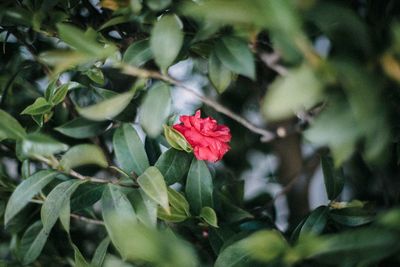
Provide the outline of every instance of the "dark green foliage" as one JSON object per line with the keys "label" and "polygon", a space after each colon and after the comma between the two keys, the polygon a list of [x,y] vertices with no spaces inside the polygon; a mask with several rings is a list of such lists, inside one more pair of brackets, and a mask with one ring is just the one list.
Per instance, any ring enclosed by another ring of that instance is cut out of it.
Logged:
{"label": "dark green foliage", "polygon": [[[150,266],[188,267],[195,266],[297,266],[400,266],[400,241],[400,126],[400,2],[395,0],[344,1],[340,0],[209,0],[205,1],[137,0],[5,0],[0,2],[0,266],[75,266],[79,267]],[[199,107],[203,117],[211,116],[231,129],[232,138],[229,151],[220,163],[209,163],[194,158],[195,147],[172,127],[180,115],[192,115]],[[310,191],[310,179],[320,179],[324,187]],[[308,205],[310,196],[320,195],[323,200],[313,204],[313,210]]]}

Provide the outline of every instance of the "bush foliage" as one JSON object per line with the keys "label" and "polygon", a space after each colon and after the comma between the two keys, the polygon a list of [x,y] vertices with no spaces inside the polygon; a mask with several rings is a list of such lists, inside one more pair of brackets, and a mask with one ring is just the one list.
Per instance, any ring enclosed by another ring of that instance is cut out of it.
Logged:
{"label": "bush foliage", "polygon": [[[400,31],[400,4],[395,0],[324,1],[320,0],[101,0],[3,0],[0,4],[0,160],[0,266],[171,266],[178,267],[201,266],[400,266],[400,192],[399,171]],[[181,114],[191,115],[198,109],[229,127],[232,135],[231,149],[219,163],[211,163],[197,159],[183,136],[171,128]],[[323,177],[324,189],[309,189],[312,177]],[[325,200],[310,203],[309,198],[317,194]]]}

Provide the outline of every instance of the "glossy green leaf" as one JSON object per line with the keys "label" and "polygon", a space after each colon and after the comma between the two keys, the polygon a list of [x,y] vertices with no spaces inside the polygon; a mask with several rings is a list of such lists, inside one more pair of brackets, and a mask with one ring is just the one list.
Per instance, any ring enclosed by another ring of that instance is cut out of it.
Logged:
{"label": "glossy green leaf", "polygon": [[248,44],[244,41],[240,39],[233,37],[223,37],[216,42],[215,47],[215,52],[217,57],[224,66],[234,72],[245,76],[251,79],[255,79],[255,64],[253,55],[249,49]]}
{"label": "glossy green leaf", "polygon": [[339,169],[334,167],[333,159],[328,156],[322,156],[321,159],[321,164],[324,176],[324,178],[325,188],[329,199],[332,200],[336,199],[342,191],[344,186],[344,176],[343,171],[340,167]]}
{"label": "glossy green leaf", "polygon": [[79,185],[85,182],[81,180],[68,180],[61,183],[54,188],[48,195],[45,201],[42,206],[41,211],[41,218],[43,225],[44,231],[48,234],[56,222],[60,215],[67,202],[69,202],[72,194],[77,189]]}
{"label": "glossy green leaf", "polygon": [[147,93],[143,102],[141,106],[140,115],[140,123],[146,133],[151,137],[157,137],[161,133],[163,129],[163,125],[170,114],[171,110],[172,103],[171,98],[170,89],[169,85],[160,82],[154,85]]}
{"label": "glossy green leaf", "polygon": [[325,228],[328,221],[329,213],[329,208],[325,206],[320,206],[311,212],[307,218],[306,218],[304,223],[301,228],[299,235],[300,240],[304,234],[314,234],[318,235],[318,234],[322,233]]}
{"label": "glossy green leaf", "polygon": [[313,72],[313,71],[308,65],[304,65],[291,71],[285,76],[277,78],[269,87],[266,95],[263,101],[262,108],[263,113],[269,120],[279,120],[286,119],[295,115],[296,112],[306,110],[310,108],[322,100],[322,84]]}
{"label": "glossy green leaf", "polygon": [[375,214],[373,211],[366,208],[348,207],[350,208],[336,209],[332,210],[329,214],[330,218],[331,218],[335,221],[343,225],[350,226],[352,227],[364,225],[372,222],[375,218]]}
{"label": "glossy green leaf", "polygon": [[195,158],[192,161],[188,174],[185,189],[187,198],[190,204],[191,208],[195,214],[200,214],[201,209],[204,207],[213,207],[213,183],[211,175],[209,170],[207,166],[204,161],[200,161]]}
{"label": "glossy green leaf", "polygon": [[107,160],[102,150],[98,146],[90,144],[80,144],[82,145],[77,145],[69,149],[61,158],[60,165],[64,170],[68,171],[73,168],[86,165],[96,165],[103,168],[107,168],[108,164]]}
{"label": "glossy green leaf", "polygon": [[192,156],[189,154],[172,148],[162,154],[158,160],[155,165],[160,171],[163,175],[167,184],[169,185],[180,181],[183,177],[188,171],[190,166]]}
{"label": "glossy green leaf", "polygon": [[160,20],[156,22],[151,33],[150,42],[150,46],[156,62],[163,72],[165,73],[167,69],[174,61],[178,55],[183,43],[182,23],[179,18],[175,15],[163,15]]}
{"label": "glossy green leaf", "polygon": [[214,227],[218,227],[218,223],[217,216],[215,212],[212,208],[208,207],[204,207],[201,209],[200,216],[207,224],[208,224]]}
{"label": "glossy green leaf", "polygon": [[149,164],[147,156],[145,151],[144,146],[139,137],[135,129],[131,125],[127,124],[124,124],[115,131],[113,138],[113,144],[116,157],[118,162],[120,166],[126,173],[130,173],[135,172],[136,175],[140,175],[148,168]]}
{"label": "glossy green leaf", "polygon": [[164,178],[160,171],[155,167],[151,166],[141,175],[138,177],[137,181],[142,190],[146,193],[146,195],[158,204],[168,213],[170,212],[168,197],[167,187],[165,183]]}
{"label": "glossy green leaf", "polygon": [[18,250],[18,254],[21,262],[24,266],[25,265],[29,264],[35,261],[40,254],[43,248],[46,243],[48,236],[43,229],[42,223],[39,221],[37,221],[28,228],[22,237]]}
{"label": "glossy green leaf", "polygon": [[52,105],[56,105],[62,102],[65,98],[71,86],[71,85],[67,83],[68,84],[64,84],[58,87],[50,97],[50,102]]}
{"label": "glossy green leaf", "polygon": [[58,127],[54,128],[57,131],[67,136],[79,139],[82,139],[99,135],[105,131],[109,127],[110,123],[108,122],[97,122],[89,120],[82,118],[76,118]]}
{"label": "glossy green leaf", "polygon": [[43,170],[38,172],[37,172],[25,180],[20,183],[11,196],[7,204],[4,217],[4,224],[7,225],[12,218],[23,208],[27,205],[32,198],[36,195],[50,182],[59,174],[55,171],[49,170]]}
{"label": "glossy green leaf", "polygon": [[102,267],[107,251],[108,248],[110,243],[110,239],[107,237],[104,239],[103,239],[96,249],[91,262],[91,266],[94,267]]}
{"label": "glossy green leaf", "polygon": [[139,67],[141,66],[153,58],[153,54],[150,47],[150,43],[148,39],[146,39],[135,42],[129,46],[125,52],[122,60],[126,63],[135,66]]}
{"label": "glossy green leaf", "polygon": [[17,151],[21,157],[35,158],[38,156],[50,156],[67,150],[69,146],[56,140],[46,135],[38,133],[32,133],[34,134],[29,134],[23,139],[17,142]]}
{"label": "glossy green leaf", "polygon": [[21,114],[32,115],[40,115],[48,112],[52,109],[52,105],[44,98],[42,97],[40,97],[36,99],[34,103],[25,108],[21,113]]}
{"label": "glossy green leaf", "polygon": [[16,140],[25,137],[26,133],[25,129],[20,125],[18,121],[9,114],[6,112],[0,109],[0,136],[4,139],[8,138]]}
{"label": "glossy green leaf", "polygon": [[159,141],[156,139],[151,138],[148,136],[146,136],[145,141],[145,150],[149,160],[150,165],[154,165],[160,156],[161,154],[161,150]]}
{"label": "glossy green leaf", "polygon": [[211,53],[208,62],[208,75],[210,80],[212,84],[217,90],[217,92],[221,94],[222,93],[227,89],[230,84],[232,80],[233,75],[232,73],[229,69],[224,66],[215,53]]}
{"label": "glossy green leaf", "polygon": [[134,92],[130,91],[129,92],[123,93],[93,105],[86,107],[82,108],[78,107],[77,108],[78,113],[83,117],[90,120],[97,121],[111,120],[112,119],[123,111],[127,107],[134,95]]}

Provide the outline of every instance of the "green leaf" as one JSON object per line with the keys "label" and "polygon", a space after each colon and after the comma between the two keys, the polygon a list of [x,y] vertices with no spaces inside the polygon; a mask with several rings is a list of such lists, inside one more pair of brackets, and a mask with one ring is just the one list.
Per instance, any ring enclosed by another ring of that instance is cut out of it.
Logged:
{"label": "green leaf", "polygon": [[150,43],[148,39],[146,39],[135,42],[129,46],[125,52],[122,60],[126,63],[135,66],[139,67],[141,66],[153,58],[153,54],[150,47]]}
{"label": "green leaf", "polygon": [[172,0],[147,0],[146,3],[146,4],[150,9],[154,11],[158,11],[162,10],[166,8],[171,4]]}
{"label": "green leaf", "polygon": [[67,136],[79,139],[82,139],[99,135],[105,131],[109,127],[110,123],[108,122],[97,122],[89,120],[82,118],[76,118],[54,129],[59,132]]}
{"label": "green leaf", "polygon": [[140,115],[140,123],[146,133],[151,137],[157,137],[161,132],[164,124],[170,113],[172,103],[169,85],[159,82],[154,85],[147,93],[141,106]]}
{"label": "green leaf", "polygon": [[103,85],[105,81],[103,72],[98,68],[92,68],[85,72],[85,73],[92,81],[98,84]]}
{"label": "green leaf", "polygon": [[15,140],[20,139],[25,137],[26,135],[25,129],[20,125],[18,121],[9,114],[6,112],[0,109],[0,136],[4,139],[9,138]]}
{"label": "green leaf", "polygon": [[313,71],[308,65],[304,65],[294,70],[292,70],[285,76],[277,78],[268,89],[266,96],[264,98],[262,105],[262,112],[269,120],[279,120],[286,119],[295,115],[295,112],[306,110],[310,108],[317,103],[322,100],[322,84],[313,72]]}
{"label": "green leaf", "polygon": [[67,83],[58,87],[55,91],[50,97],[49,100],[52,105],[56,105],[62,102],[65,98],[68,92],[71,88],[72,86],[68,83]]}
{"label": "green leaf", "polygon": [[61,167],[65,170],[68,171],[73,168],[86,165],[92,165],[90,164],[96,165],[103,168],[107,168],[108,164],[107,160],[102,150],[98,146],[90,144],[80,144],[82,145],[77,145],[69,149],[62,157],[60,163]]}
{"label": "green leaf", "polygon": [[329,208],[325,206],[320,206],[311,212],[307,218],[302,226],[299,235],[300,240],[305,234],[318,234],[322,233],[326,226],[328,220],[329,212]]}
{"label": "green leaf", "polygon": [[374,212],[366,208],[353,207],[349,207],[349,208],[338,209],[334,209],[330,211],[329,216],[335,221],[343,225],[350,226],[352,227],[364,225],[368,223],[370,223],[375,219],[375,215]]}
{"label": "green leaf", "polygon": [[165,183],[164,178],[160,171],[155,167],[151,166],[141,175],[138,177],[137,181],[141,188],[146,194],[150,198],[158,204],[168,213],[170,213],[168,197],[167,187]]}
{"label": "green leaf", "polygon": [[4,217],[4,224],[7,225],[12,218],[27,205],[32,198],[37,194],[50,182],[59,174],[55,171],[49,170],[43,170],[38,172],[37,172],[19,184],[11,196],[7,204]]}
{"label": "green leaf", "polygon": [[105,186],[103,184],[85,183],[78,187],[79,188],[75,191],[71,197],[70,205],[72,210],[75,211],[81,210],[91,206],[97,202],[101,197]]}
{"label": "green leaf", "polygon": [[182,23],[179,18],[175,15],[163,15],[160,20],[156,22],[151,33],[150,42],[151,49],[154,56],[157,64],[161,69],[165,73],[167,69],[174,61],[178,55],[183,43],[184,36],[182,30]]}
{"label": "green leaf", "polygon": [[208,224],[212,226],[217,228],[218,227],[218,223],[217,216],[215,212],[212,208],[208,207],[204,207],[201,209],[200,216],[207,224]]}
{"label": "green leaf", "polygon": [[137,221],[137,217],[133,208],[125,194],[123,194],[120,187],[110,184],[108,184],[105,189],[101,200],[102,210],[102,214],[105,225],[110,238],[113,243],[118,250],[125,259],[126,257],[126,251],[124,250],[121,242],[124,238],[127,233],[121,232],[119,228],[119,224],[123,222],[129,225],[135,225]]}
{"label": "green leaf", "polygon": [[187,178],[186,187],[186,195],[191,207],[195,214],[200,214],[201,208],[206,206],[213,207],[213,183],[212,178],[207,166],[204,161],[200,161],[195,158],[192,161]]}
{"label": "green leaf", "polygon": [[57,24],[57,28],[61,39],[66,43],[77,50],[87,55],[102,58],[106,57],[113,54],[116,48],[112,46],[104,47],[98,43],[97,43],[96,39],[86,34],[81,30],[73,26],[65,24]]}
{"label": "green leaf", "polygon": [[252,1],[250,5],[247,1],[237,0],[213,0],[211,1],[207,1],[200,4],[192,2],[185,2],[182,9],[185,15],[189,15],[199,19],[201,21],[205,21],[213,23],[226,24],[233,24],[238,25],[245,24],[256,25],[264,27],[265,25],[265,18],[266,14],[259,3],[261,1]]}
{"label": "green leaf", "polygon": [[96,267],[102,267],[110,242],[110,238],[108,237],[102,240],[102,241],[96,249],[91,262],[91,266]]}
{"label": "green leaf", "polygon": [[44,52],[39,55],[39,60],[44,64],[51,66],[55,66],[53,74],[58,74],[77,65],[85,63],[91,60],[90,56],[80,52],[75,51],[56,50],[52,51],[48,51]]}
{"label": "green leaf", "polygon": [[130,92],[123,93],[105,100],[99,103],[86,107],[82,108],[78,107],[77,108],[78,113],[83,117],[87,119],[95,121],[99,121],[110,120],[119,114],[127,107],[134,95],[134,91],[128,91]]}
{"label": "green leaf", "polygon": [[130,21],[130,17],[128,16],[118,16],[110,19],[103,24],[98,28],[98,31],[102,31],[102,30],[110,27],[116,25],[126,23]]}
{"label": "green leaf", "polygon": [[48,236],[43,229],[42,223],[39,221],[37,221],[28,228],[22,237],[18,250],[18,254],[21,262],[24,266],[25,265],[29,264],[35,261],[40,254],[43,248],[46,243]]}
{"label": "green leaf", "polygon": [[135,172],[136,175],[140,175],[148,168],[149,164],[147,156],[145,151],[144,146],[135,130],[130,124],[124,124],[115,131],[113,138],[113,144],[117,161],[123,170],[127,173]]}
{"label": "green leaf", "polygon": [[17,142],[17,147],[16,149],[18,154],[22,157],[34,158],[37,156],[50,156],[60,152],[66,151],[69,147],[67,145],[56,140],[48,136],[38,133],[32,133],[34,134],[29,134],[23,139]]}
{"label": "green leaf", "polygon": [[[394,253],[400,249],[400,245],[398,241],[398,236],[392,232],[381,228],[370,228],[358,229],[328,236],[324,239],[320,240],[313,249],[308,257],[315,258],[321,262],[335,265],[344,263],[349,264],[373,263],[385,258]],[[299,247],[303,244],[299,243]]]}
{"label": "green leaf", "polygon": [[171,188],[168,188],[168,196],[170,208],[170,214],[167,214],[164,210],[160,209],[158,211],[157,216],[161,219],[170,222],[181,222],[187,219],[190,215],[189,208],[189,204],[184,196],[180,193]]}
{"label": "green leaf", "polygon": [[138,220],[145,225],[149,227],[155,227],[157,223],[157,203],[156,203],[146,195],[143,190],[139,189],[135,189],[130,192],[127,196],[135,210]]}
{"label": "green leaf", "polygon": [[225,67],[236,73],[240,74],[254,80],[255,78],[255,66],[253,54],[250,51],[246,42],[240,39],[233,37],[224,37],[219,39],[215,45],[215,52],[218,58],[222,63]]}
{"label": "green leaf", "polygon": [[328,197],[328,199],[333,200],[337,198],[342,191],[344,186],[344,176],[342,168],[338,169],[334,167],[333,159],[331,157],[327,156],[322,156],[321,159],[322,171],[323,169],[325,187]]}
{"label": "green leaf", "polygon": [[164,129],[164,135],[167,141],[171,146],[172,147],[178,150],[183,150],[189,153],[193,151],[193,149],[184,136],[179,132],[172,127],[171,126],[163,125]]}
{"label": "green leaf", "polygon": [[[199,266],[197,260],[196,256],[192,248],[191,244],[183,241],[169,231],[161,230],[147,227],[141,224],[133,224],[128,221],[122,220],[115,216],[111,218],[114,223],[114,227],[118,243],[119,252],[120,252],[124,259],[130,262],[137,262],[144,263],[150,266],[163,266],[186,267],[192,267]],[[115,244],[114,240],[111,241]]]}
{"label": "green leaf", "polygon": [[230,84],[232,80],[233,75],[231,71],[222,64],[222,63],[217,56],[215,52],[212,52],[209,57],[208,66],[208,70],[209,78],[212,84],[217,90],[217,92],[221,94],[227,89]]}
{"label": "green leaf", "polygon": [[61,209],[60,216],[59,214],[60,221],[63,227],[68,234],[69,234],[70,228],[70,222],[71,208],[70,203],[68,200],[63,207]]}
{"label": "green leaf", "polygon": [[155,164],[155,167],[157,167],[163,175],[167,184],[170,185],[180,181],[183,177],[188,171],[190,166],[192,156],[189,154],[172,148],[162,154]]}
{"label": "green leaf", "polygon": [[362,133],[362,131],[357,122],[349,106],[345,103],[332,101],[329,105],[315,120],[311,125],[311,127],[305,131],[305,137],[314,144],[322,146],[329,146],[334,160],[334,166],[339,167],[343,161],[350,157],[354,150],[357,140]]}
{"label": "green leaf", "polygon": [[87,181],[77,180],[70,180],[63,182],[56,186],[48,195],[45,201],[42,206],[41,211],[41,218],[43,225],[44,231],[48,234],[56,222],[67,202],[69,202],[70,198],[73,193],[78,187],[78,186]]}
{"label": "green leaf", "polygon": [[87,262],[84,257],[79,250],[78,247],[73,244],[71,244],[74,250],[75,265],[73,266],[78,267],[91,267],[91,265],[87,263]]}
{"label": "green leaf", "polygon": [[40,97],[36,99],[34,103],[25,108],[21,113],[21,114],[34,115],[40,115],[48,112],[52,109],[52,105],[44,98],[42,97]]}
{"label": "green leaf", "polygon": [[229,267],[252,266],[251,260],[255,260],[267,263],[271,262],[281,257],[285,252],[288,246],[285,240],[278,231],[272,230],[262,230],[264,231],[259,231],[229,246],[220,253],[215,263],[214,267]]}

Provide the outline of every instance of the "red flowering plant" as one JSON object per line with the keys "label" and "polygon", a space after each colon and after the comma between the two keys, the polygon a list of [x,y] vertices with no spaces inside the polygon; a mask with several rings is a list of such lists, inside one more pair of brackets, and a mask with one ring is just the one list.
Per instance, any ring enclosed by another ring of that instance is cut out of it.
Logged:
{"label": "red flowering plant", "polygon": [[221,124],[218,124],[216,120],[210,117],[205,118],[201,118],[201,111],[197,110],[194,116],[190,116],[184,115],[180,116],[180,123],[173,125],[172,128],[165,127],[165,135],[168,141],[174,148],[190,152],[193,150],[195,157],[199,160],[205,160],[211,162],[215,162],[221,160],[224,155],[229,151],[230,147],[228,144],[231,139],[230,129],[226,126]]}

